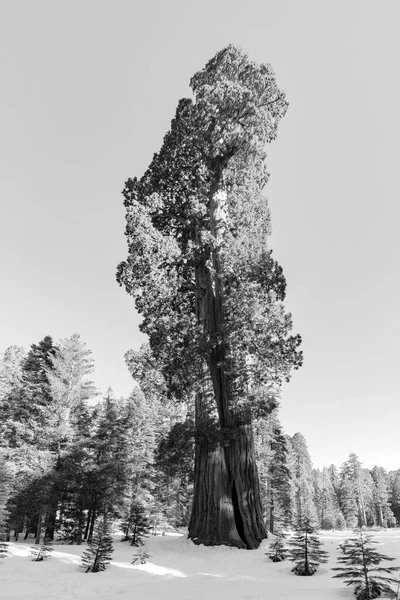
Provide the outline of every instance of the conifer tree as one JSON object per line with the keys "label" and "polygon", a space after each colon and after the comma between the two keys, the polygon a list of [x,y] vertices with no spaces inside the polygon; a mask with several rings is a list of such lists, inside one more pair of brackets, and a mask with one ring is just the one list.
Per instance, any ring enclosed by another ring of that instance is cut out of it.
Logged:
{"label": "conifer tree", "polygon": [[95,526],[91,541],[88,544],[88,549],[83,552],[81,568],[84,568],[86,573],[91,572],[96,573],[105,570],[111,559],[111,556],[114,550],[113,545],[112,530],[110,521],[107,515],[104,515]]}
{"label": "conifer tree", "polygon": [[147,561],[151,556],[144,548],[140,548],[137,553],[133,555],[133,560],[131,564],[145,564]]}
{"label": "conifer tree", "polygon": [[313,471],[311,459],[305,438],[301,433],[297,432],[291,439],[291,445],[293,454],[292,471],[294,486],[293,519],[295,527],[301,526],[301,521],[306,514],[313,522],[317,522],[317,513],[314,501],[314,494]]}
{"label": "conifer tree", "polygon": [[372,600],[379,597],[383,594],[393,594],[393,590],[390,584],[396,584],[398,580],[392,576],[400,567],[385,567],[379,566],[382,561],[392,561],[394,559],[377,551],[373,546],[376,542],[371,535],[364,535],[360,529],[358,538],[347,539],[343,545],[341,545],[342,555],[338,557],[338,562],[346,566],[336,567],[332,569],[339,572],[332,577],[342,579],[347,586],[353,586],[355,595],[358,600]]}
{"label": "conifer tree", "polygon": [[13,389],[20,386],[22,374],[22,366],[26,356],[26,350],[19,346],[14,345],[7,348],[0,356],[0,403],[9,396]]}
{"label": "conifer tree", "polygon": [[286,536],[283,531],[280,531],[275,534],[275,539],[271,544],[269,550],[268,555],[272,562],[280,562],[286,559],[288,555],[289,551],[285,544]]}
{"label": "conifer tree", "polygon": [[317,469],[313,471],[314,487],[315,491],[314,496],[314,502],[317,512],[318,519],[321,529],[334,529],[336,525],[336,517],[339,512],[339,506],[337,497],[333,486],[329,476],[328,470],[325,468],[321,471]]}
{"label": "conifer tree", "polygon": [[30,350],[22,361],[20,374],[16,378],[8,393],[0,404],[0,418],[2,438],[2,444],[12,448],[17,448],[24,444],[35,444],[42,450],[48,447],[49,422],[51,415],[52,397],[47,372],[51,367],[51,358],[55,353],[56,349],[50,336],[46,336],[39,344],[32,344]]}
{"label": "conifer tree", "polygon": [[123,193],[126,210],[129,256],[118,268],[117,279],[135,299],[136,307],[143,318],[141,330],[149,336],[151,349],[163,373],[171,396],[195,402],[196,438],[194,500],[188,535],[198,544],[216,545],[226,544],[244,548],[256,548],[267,534],[263,520],[252,434],[252,418],[269,408],[283,381],[288,380],[292,369],[301,366],[300,337],[291,335],[292,322],[283,305],[286,283],[281,269],[267,245],[270,223],[269,209],[262,191],[268,177],[264,163],[265,145],[275,139],[279,122],[287,110],[286,96],[277,85],[274,73],[269,65],[256,65],[240,48],[230,45],[218,53],[190,82],[195,98],[181,100],[162,147],[141,179],[128,179]]}
{"label": "conifer tree", "polygon": [[46,538],[41,544],[33,546],[31,548],[30,556],[33,557],[32,561],[40,562],[46,560],[50,555],[53,550],[53,547],[50,539]]}
{"label": "conifer tree", "polygon": [[373,481],[371,475],[367,470],[362,468],[361,462],[355,453],[351,453],[348,460],[341,466],[341,480],[339,496],[341,511],[345,518],[347,527],[352,528],[367,526],[374,523],[375,506],[373,496]]}
{"label": "conifer tree", "polygon": [[373,482],[373,489],[374,515],[373,513],[374,522],[377,526],[384,527],[390,526],[395,524],[395,519],[392,511],[389,505],[389,481],[387,473],[382,467],[375,466],[371,471],[371,475]]}
{"label": "conifer tree", "polygon": [[131,506],[129,513],[125,519],[121,522],[121,528],[124,534],[123,541],[131,541],[130,546],[139,546],[142,542],[143,536],[148,534],[149,530],[149,522],[146,513],[145,507],[138,502],[134,502]]}
{"label": "conifer tree", "polygon": [[289,542],[290,549],[289,554],[290,560],[296,563],[292,570],[296,575],[307,576],[313,575],[316,571],[320,563],[326,563],[328,558],[328,553],[321,549],[321,542],[311,523],[311,519],[305,516],[297,532]]}

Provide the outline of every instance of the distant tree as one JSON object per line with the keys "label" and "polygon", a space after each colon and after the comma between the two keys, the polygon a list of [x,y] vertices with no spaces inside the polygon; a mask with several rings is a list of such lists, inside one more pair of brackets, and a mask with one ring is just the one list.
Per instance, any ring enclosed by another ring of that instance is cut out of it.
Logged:
{"label": "distant tree", "polygon": [[8,504],[13,492],[13,487],[14,479],[10,462],[6,457],[6,453],[0,449],[0,535],[7,530],[10,517],[10,513]]}
{"label": "distant tree", "polygon": [[375,466],[371,471],[371,475],[373,482],[373,492],[374,512],[373,516],[375,525],[382,527],[393,526],[395,523],[395,519],[392,511],[389,505],[389,481],[387,473],[382,467]]}
{"label": "distant tree", "polygon": [[398,580],[391,575],[397,571],[400,567],[383,567],[379,566],[382,561],[393,561],[394,559],[377,551],[373,546],[376,542],[371,535],[365,535],[360,531],[357,538],[348,539],[341,547],[342,555],[338,557],[338,562],[346,566],[334,567],[333,570],[339,572],[332,577],[343,579],[347,586],[353,586],[355,595],[358,600],[372,600],[379,597],[383,594],[393,594],[391,584],[396,584]]}
{"label": "distant tree", "polygon": [[143,318],[141,330],[149,336],[150,346],[163,374],[171,396],[195,402],[196,442],[194,500],[188,535],[198,544],[217,545],[226,544],[244,548],[256,548],[267,534],[263,519],[252,433],[252,416],[270,410],[282,383],[290,377],[291,369],[301,366],[300,337],[291,335],[292,322],[283,305],[286,284],[282,271],[266,244],[270,229],[270,214],[262,191],[268,177],[264,163],[266,143],[275,139],[279,122],[286,112],[287,103],[270,66],[254,64],[238,47],[230,45],[218,53],[191,81],[194,98],[181,100],[162,147],[141,179],[129,179],[123,192],[126,211],[129,256],[118,266],[117,280],[134,297],[137,309]]}
{"label": "distant tree", "polygon": [[321,529],[334,529],[336,522],[336,516],[339,512],[339,507],[338,500],[327,469],[325,468],[321,471],[317,469],[313,471],[314,487],[314,503],[317,511],[318,521],[320,524]]}
{"label": "distant tree", "polygon": [[50,357],[50,365],[46,372],[49,383],[54,405],[53,416],[55,430],[54,434],[58,444],[63,444],[73,436],[74,412],[79,406],[91,399],[97,394],[92,382],[88,380],[88,375],[94,371],[94,362],[91,356],[91,352],[81,340],[79,334],[73,334],[72,336],[59,341],[54,355]]}
{"label": "distant tree", "polygon": [[346,522],[344,517],[342,513],[340,512],[336,515],[335,520],[335,529],[340,530],[342,530],[346,529]]}
{"label": "distant tree", "polygon": [[316,571],[320,563],[326,563],[328,558],[328,553],[321,549],[321,542],[312,525],[310,519],[306,517],[296,533],[289,542],[290,549],[289,552],[289,559],[296,564],[292,570],[296,575],[307,576],[313,575]]}
{"label": "distant tree", "polygon": [[294,459],[293,470],[292,474],[294,483],[294,525],[301,527],[301,520],[305,515],[314,522],[318,521],[316,508],[314,502],[314,495],[313,472],[312,464],[306,441],[304,437],[301,433],[295,433],[291,440],[291,445]]}
{"label": "distant tree", "polygon": [[390,472],[388,477],[389,481],[389,501],[390,507],[396,519],[396,523],[400,523],[400,469]]}
{"label": "distant tree", "polygon": [[288,441],[284,435],[275,409],[270,415],[254,420],[254,435],[255,451],[260,482],[264,516],[268,531],[275,533],[285,527],[289,527],[292,519],[291,490],[291,472],[289,468],[289,458]]}
{"label": "distant tree", "polygon": [[13,389],[20,387],[22,374],[22,366],[26,356],[26,350],[22,347],[14,345],[7,348],[4,353],[0,354],[0,403],[11,394]]}
{"label": "distant tree", "polygon": [[183,421],[175,423],[159,444],[155,456],[155,466],[157,470],[157,484],[154,491],[156,498],[161,501],[165,509],[165,513],[169,521],[178,525],[187,526],[189,521],[193,490],[194,466],[194,434],[195,428],[194,421],[190,416]]}
{"label": "distant tree", "polygon": [[340,508],[345,518],[347,527],[352,528],[376,525],[376,486],[370,472],[366,469],[362,468],[362,465],[357,455],[352,453],[347,461],[342,465],[340,474],[341,480],[339,494]]}
{"label": "distant tree", "polygon": [[142,541],[143,536],[148,534],[149,530],[149,521],[147,517],[145,507],[138,502],[134,502],[131,506],[129,513],[121,523],[121,528],[124,534],[123,541],[130,541],[132,546],[138,546]]}
{"label": "distant tree", "polygon": [[21,370],[16,377],[12,386],[0,404],[0,433],[2,433],[2,444],[12,448],[19,447],[24,444],[33,444],[42,450],[48,447],[49,421],[51,417],[52,399],[50,387],[47,375],[48,369],[51,369],[51,358],[55,353],[56,349],[50,336],[46,336],[39,344],[33,344],[21,364]]}
{"label": "distant tree", "polygon": [[81,567],[84,568],[86,573],[91,572],[96,573],[105,570],[111,559],[111,556],[114,550],[113,545],[113,541],[111,531],[111,524],[107,515],[100,519],[95,527],[93,535],[91,540],[88,544],[88,549],[83,552]]}

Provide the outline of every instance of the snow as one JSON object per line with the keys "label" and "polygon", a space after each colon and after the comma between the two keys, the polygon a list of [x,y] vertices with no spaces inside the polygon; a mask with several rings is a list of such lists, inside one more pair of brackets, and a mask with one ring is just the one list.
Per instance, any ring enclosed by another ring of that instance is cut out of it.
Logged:
{"label": "snow", "polygon": [[[252,551],[239,550],[235,548],[196,546],[183,535],[150,536],[145,542],[145,548],[152,556],[146,564],[134,566],[130,564],[137,549],[119,541],[121,536],[115,535],[113,560],[103,573],[86,573],[79,567],[81,555],[87,546],[55,545],[50,558],[43,562],[33,562],[29,556],[32,540],[9,543],[9,556],[2,560],[0,566],[0,597],[4,600],[79,600],[85,599],[108,600],[143,600],[220,600],[226,598],[233,600],[267,599],[272,600],[288,599],[307,600],[344,600],[354,598],[353,592],[339,580],[332,578],[331,567],[335,566],[339,543],[352,536],[352,532],[327,532],[320,534],[325,548],[330,553],[329,562],[320,566],[316,574],[311,577],[299,577],[291,573],[292,562],[272,563],[265,554],[272,539],[264,540],[260,548]],[[397,559],[390,565],[400,565],[400,529],[392,529],[372,534],[380,546],[381,551]]]}

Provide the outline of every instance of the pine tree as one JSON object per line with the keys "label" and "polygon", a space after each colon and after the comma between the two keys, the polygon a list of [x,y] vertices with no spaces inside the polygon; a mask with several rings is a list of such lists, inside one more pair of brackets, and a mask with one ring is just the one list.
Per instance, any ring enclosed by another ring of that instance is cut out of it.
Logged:
{"label": "pine tree", "polygon": [[358,457],[355,453],[351,453],[348,460],[341,466],[341,480],[339,496],[340,508],[345,518],[347,527],[352,528],[374,525],[375,520],[375,505],[373,495],[374,482],[370,474],[367,469],[363,469],[360,461]]}
{"label": "pine tree", "polygon": [[30,350],[22,361],[20,372],[13,380],[13,384],[0,405],[0,418],[2,439],[2,445],[6,445],[12,448],[17,448],[24,444],[33,444],[42,449],[49,448],[49,421],[51,421],[51,411],[52,397],[47,372],[52,367],[51,360],[55,353],[56,349],[50,336],[46,336],[39,344],[32,344]]}
{"label": "pine tree", "polygon": [[388,476],[389,482],[389,504],[392,511],[394,515],[396,523],[400,523],[400,468],[396,471],[391,471]]}
{"label": "pine tree", "polygon": [[305,438],[301,433],[297,432],[291,439],[291,446],[293,455],[292,470],[292,474],[294,486],[293,519],[294,525],[297,527],[301,526],[301,520],[305,514],[314,522],[318,521],[316,508],[314,502],[314,496],[315,492],[313,480],[313,472],[312,463]]}
{"label": "pine tree", "polygon": [[270,559],[274,562],[280,562],[286,559],[288,555],[288,550],[285,544],[286,535],[281,531],[277,532],[274,540],[271,544],[269,550],[267,554]]}
{"label": "pine tree", "polygon": [[292,570],[296,575],[307,576],[313,575],[316,571],[320,563],[326,563],[328,558],[328,553],[321,549],[321,542],[312,525],[310,519],[307,517],[303,519],[301,527],[289,542],[290,549],[289,554],[290,560],[296,563]]}
{"label": "pine tree", "polygon": [[322,472],[318,469],[313,470],[314,487],[315,491],[314,496],[314,503],[317,511],[318,519],[321,529],[335,529],[336,517],[339,511],[339,506],[337,497],[334,488],[330,479],[328,469],[323,468]]}
{"label": "pine tree", "polygon": [[145,564],[147,561],[151,556],[144,548],[140,548],[137,553],[133,555],[134,558],[131,564]]}
{"label": "pine tree", "polygon": [[371,471],[371,475],[373,482],[373,497],[375,513],[374,514],[374,520],[376,525],[382,527],[390,526],[395,524],[395,519],[392,511],[389,505],[389,482],[388,475],[384,469],[375,465]]}
{"label": "pine tree", "polygon": [[138,502],[134,502],[131,506],[129,513],[125,519],[121,522],[121,528],[124,534],[124,537],[122,541],[131,541],[130,546],[139,546],[142,542],[143,536],[147,535],[149,531],[149,522],[146,513],[145,507]]}
{"label": "pine tree", "polygon": [[91,542],[88,543],[88,548],[83,554],[81,567],[84,568],[86,573],[91,572],[96,573],[105,570],[111,559],[112,552],[114,551],[113,544],[112,532],[110,521],[106,515],[96,524],[92,537]]}
{"label": "pine tree", "polygon": [[360,529],[358,538],[347,539],[341,546],[342,554],[338,559],[338,562],[347,566],[335,567],[332,569],[339,572],[332,577],[343,579],[347,586],[353,586],[355,595],[358,600],[372,600],[379,597],[383,594],[393,594],[391,584],[397,583],[397,579],[390,575],[399,569],[399,567],[383,567],[379,566],[382,561],[392,561],[394,559],[377,551],[372,545],[378,543],[373,540],[373,535],[364,535]]}
{"label": "pine tree", "polygon": [[40,562],[46,560],[50,555],[53,550],[52,541],[45,537],[43,543],[31,547],[30,557],[32,555],[32,561]]}

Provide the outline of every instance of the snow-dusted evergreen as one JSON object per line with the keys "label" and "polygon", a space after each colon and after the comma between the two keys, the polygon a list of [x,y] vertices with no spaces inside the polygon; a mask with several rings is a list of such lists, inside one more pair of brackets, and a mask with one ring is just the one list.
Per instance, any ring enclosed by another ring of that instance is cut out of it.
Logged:
{"label": "snow-dusted evergreen", "polygon": [[354,588],[354,594],[358,600],[372,600],[379,597],[383,594],[389,595],[393,595],[393,585],[398,583],[398,579],[393,576],[399,568],[395,566],[380,566],[381,561],[393,561],[394,558],[381,553],[374,547],[377,543],[371,535],[366,535],[360,530],[356,538],[347,539],[340,547],[342,554],[338,558],[338,562],[345,566],[332,568],[338,573],[332,577],[342,579],[346,585]]}
{"label": "snow-dusted evergreen", "polygon": [[145,564],[147,561],[151,556],[144,548],[140,548],[133,556],[132,564],[136,565],[137,564]]}
{"label": "snow-dusted evergreen", "polygon": [[114,550],[111,524],[106,515],[98,521],[95,527],[91,541],[88,545],[88,549],[83,554],[81,567],[84,568],[86,573],[91,572],[96,573],[105,570],[111,559],[111,556]]}
{"label": "snow-dusted evergreen", "polygon": [[289,551],[287,547],[286,534],[282,531],[277,532],[276,536],[270,546],[269,551],[267,554],[270,559],[274,562],[280,562],[286,559]]}
{"label": "snow-dusted evergreen", "polygon": [[52,544],[49,539],[45,539],[43,542],[38,544],[31,547],[30,556],[32,557],[32,561],[36,562],[40,562],[48,559],[54,549]]}
{"label": "snow-dusted evergreen", "polygon": [[320,548],[322,544],[309,517],[303,518],[298,530],[289,542],[290,549],[289,554],[290,560],[296,564],[291,570],[297,575],[304,576],[311,576],[316,572],[320,564],[328,561],[328,553]]}

